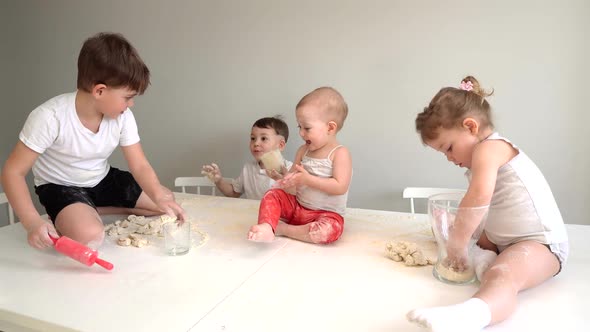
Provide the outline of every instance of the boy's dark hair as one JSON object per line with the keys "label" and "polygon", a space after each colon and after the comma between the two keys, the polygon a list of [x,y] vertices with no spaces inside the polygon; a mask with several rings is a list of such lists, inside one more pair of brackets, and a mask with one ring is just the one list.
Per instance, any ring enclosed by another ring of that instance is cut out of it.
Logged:
{"label": "boy's dark hair", "polygon": [[77,88],[90,93],[95,84],[104,84],[108,86],[117,88],[126,87],[136,92],[140,95],[144,93],[150,83],[150,74],[149,70],[140,57],[136,50],[121,34],[113,33],[98,33],[85,41],[80,51],[78,59],[78,65]]}
{"label": "boy's dark hair", "polygon": [[267,117],[259,119],[253,124],[253,127],[264,128],[274,129],[277,134],[283,136],[283,137],[287,143],[288,139],[289,133],[288,125],[278,116],[273,117]]}

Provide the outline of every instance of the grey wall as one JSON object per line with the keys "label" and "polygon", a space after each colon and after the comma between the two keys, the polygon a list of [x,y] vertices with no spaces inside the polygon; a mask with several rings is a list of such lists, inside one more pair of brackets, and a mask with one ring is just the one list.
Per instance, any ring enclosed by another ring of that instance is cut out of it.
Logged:
{"label": "grey wall", "polygon": [[[174,177],[199,175],[200,165],[214,161],[221,166],[224,176],[237,177],[242,164],[251,157],[248,151],[249,131],[254,120],[265,115],[283,114],[293,132],[285,153],[291,160],[301,141],[296,132],[294,107],[301,96],[321,85],[335,86],[349,103],[350,113],[339,138],[353,153],[354,173],[348,206],[392,210],[409,210],[409,203],[400,197],[405,186],[467,187],[462,170],[447,162],[443,156],[422,146],[412,124],[416,116],[441,86],[456,85],[465,74],[474,74],[485,87],[496,89],[492,99],[497,129],[526,151],[545,173],[567,223],[590,224],[584,206],[589,199],[590,140],[585,135],[589,121],[585,83],[590,73],[588,35],[590,31],[590,2],[584,0],[550,1],[426,1],[261,0],[255,1],[73,1],[60,0],[46,1],[0,1],[1,48],[0,53],[1,87],[0,162],[4,163],[30,110],[54,95],[75,90],[77,53],[84,39],[100,31],[122,32],[136,47],[153,73],[152,84],[145,95],[137,98],[134,110],[146,154],[165,185],[172,187]],[[120,151],[112,156],[113,165],[125,167]]]}

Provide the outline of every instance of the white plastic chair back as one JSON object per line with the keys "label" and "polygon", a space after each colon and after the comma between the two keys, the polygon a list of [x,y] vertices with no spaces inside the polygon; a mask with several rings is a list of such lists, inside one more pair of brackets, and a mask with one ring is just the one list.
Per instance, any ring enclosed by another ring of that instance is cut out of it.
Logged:
{"label": "white plastic chair back", "polygon": [[5,204],[7,204],[8,215],[9,221],[10,224],[14,224],[15,220],[14,212],[10,204],[9,203],[5,193],[0,193],[0,205]]}
{"label": "white plastic chair back", "polygon": [[211,195],[216,196],[216,188],[215,184],[210,181],[207,177],[176,177],[174,184],[177,187],[181,187],[183,193],[186,193],[186,187],[196,187],[197,192],[196,193],[200,195],[201,193],[201,188],[205,187],[210,188]]}
{"label": "white plastic chair back", "polygon": [[451,193],[460,192],[465,193],[466,191],[465,189],[449,188],[441,188],[419,187],[406,187],[403,191],[402,198],[409,198],[411,207],[411,213],[415,214],[415,204],[414,199],[422,199],[422,198],[426,199],[431,196],[436,194],[445,193]]}

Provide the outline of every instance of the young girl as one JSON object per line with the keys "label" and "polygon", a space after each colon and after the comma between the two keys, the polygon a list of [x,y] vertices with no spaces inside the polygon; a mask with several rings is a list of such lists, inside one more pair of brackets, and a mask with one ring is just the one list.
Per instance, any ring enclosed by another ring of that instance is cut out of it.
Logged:
{"label": "young girl", "polygon": [[[257,120],[253,125],[251,130],[249,147],[254,160],[244,164],[242,171],[239,177],[229,181],[224,180],[218,165],[214,163],[203,166],[201,173],[207,175],[214,182],[216,186],[225,196],[238,198],[242,196],[248,199],[253,199],[260,200],[266,192],[271,188],[274,183],[274,179],[268,176],[263,164],[262,159],[265,154],[277,150],[281,152],[284,150],[289,136],[289,130],[287,124],[277,116],[275,117],[265,117]],[[290,169],[293,163],[283,159],[283,168]]]}
{"label": "young girl", "polygon": [[440,90],[425,109],[416,117],[416,129],[420,133],[423,143],[444,154],[448,160],[458,166],[468,168],[466,173],[470,181],[469,187],[459,207],[490,206],[484,233],[477,244],[483,248],[498,253],[497,257],[484,254],[484,261],[476,255],[476,266],[490,264],[480,279],[480,288],[471,299],[457,305],[412,310],[407,315],[409,320],[434,331],[459,331],[463,332],[480,331],[486,326],[504,320],[515,310],[518,292],[538,285],[559,273],[568,256],[568,239],[561,215],[548,184],[540,171],[525,153],[505,138],[493,131],[490,106],[485,97],[490,95],[480,88],[478,81],[470,75],[462,80],[460,88],[447,87]]}
{"label": "young girl", "polygon": [[[337,240],[342,233],[344,221],[342,216],[345,211],[349,186],[352,174],[352,162],[349,150],[338,143],[336,135],[342,127],[348,112],[348,108],[342,96],[333,88],[323,87],[315,90],[303,97],[296,107],[296,116],[300,135],[305,142],[298,150],[293,166],[287,175],[276,183],[281,189],[273,189],[267,192],[261,201],[259,212],[258,223],[250,228],[248,239],[261,242],[273,241],[275,235],[281,235],[307,242],[327,244]],[[279,218],[286,223],[279,223]]]}

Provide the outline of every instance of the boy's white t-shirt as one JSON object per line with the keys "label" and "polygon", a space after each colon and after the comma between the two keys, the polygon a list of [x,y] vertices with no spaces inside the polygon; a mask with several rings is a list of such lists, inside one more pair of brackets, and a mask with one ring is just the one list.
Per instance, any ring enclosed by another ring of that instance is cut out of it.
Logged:
{"label": "boy's white t-shirt", "polygon": [[27,147],[40,154],[32,168],[34,176],[34,182],[36,186],[50,183],[68,186],[85,187],[94,187],[106,176],[110,168],[107,160],[117,146],[127,146],[132,145],[140,141],[136,122],[132,112],[128,109],[115,119],[104,116],[100,124],[99,131],[95,134],[83,125],[76,114],[75,103],[76,91],[57,96],[45,102],[30,113],[20,134],[19,138]]}
{"label": "boy's white t-shirt", "polygon": [[[244,198],[251,199],[260,200],[264,195],[271,188],[275,181],[266,175],[266,171],[260,167],[257,161],[253,160],[245,164],[239,177],[233,180],[232,183],[233,190],[238,193],[242,193]],[[284,164],[287,169],[291,169],[292,162],[285,160]]]}

